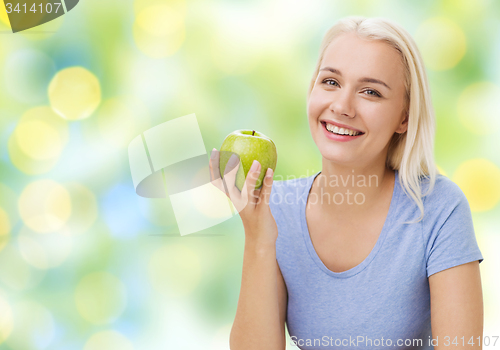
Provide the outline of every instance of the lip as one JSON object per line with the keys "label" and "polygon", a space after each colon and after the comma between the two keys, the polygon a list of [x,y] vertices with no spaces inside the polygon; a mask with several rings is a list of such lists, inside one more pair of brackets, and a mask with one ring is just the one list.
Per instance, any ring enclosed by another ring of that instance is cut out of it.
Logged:
{"label": "lip", "polygon": [[361,133],[365,133],[364,132],[360,130],[355,128],[348,125],[347,125],[332,121],[333,120],[331,120],[324,119],[319,121],[323,123],[328,123],[339,127],[340,128],[345,128],[356,131]]}
{"label": "lip", "polygon": [[340,135],[334,134],[330,132],[326,129],[326,123],[325,121],[321,121],[322,128],[324,133],[327,138],[336,141],[342,142],[346,142],[354,140],[364,135],[365,134],[361,134],[356,136]]}

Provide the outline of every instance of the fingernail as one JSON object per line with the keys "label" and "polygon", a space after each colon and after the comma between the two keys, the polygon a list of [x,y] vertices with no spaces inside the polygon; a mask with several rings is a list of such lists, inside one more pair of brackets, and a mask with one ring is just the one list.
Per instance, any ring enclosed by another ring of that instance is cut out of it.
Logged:
{"label": "fingernail", "polygon": [[211,153],[211,159],[214,159],[216,154],[216,148],[213,148],[212,152]]}
{"label": "fingernail", "polygon": [[238,158],[236,154],[233,154],[228,161],[228,164],[233,165],[237,163],[238,162]]}
{"label": "fingernail", "polygon": [[266,177],[271,178],[273,175],[273,170],[270,168],[268,168],[266,172]]}
{"label": "fingernail", "polygon": [[254,160],[251,166],[250,171],[251,172],[255,172],[258,168],[259,162],[256,160]]}

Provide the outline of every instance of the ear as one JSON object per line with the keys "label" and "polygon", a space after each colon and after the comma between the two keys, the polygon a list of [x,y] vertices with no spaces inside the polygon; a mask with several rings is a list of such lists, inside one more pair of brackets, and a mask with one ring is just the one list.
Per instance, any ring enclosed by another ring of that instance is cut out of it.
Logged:
{"label": "ear", "polygon": [[396,130],[396,133],[402,134],[407,131],[408,125],[409,113],[405,111],[404,118],[401,122]]}

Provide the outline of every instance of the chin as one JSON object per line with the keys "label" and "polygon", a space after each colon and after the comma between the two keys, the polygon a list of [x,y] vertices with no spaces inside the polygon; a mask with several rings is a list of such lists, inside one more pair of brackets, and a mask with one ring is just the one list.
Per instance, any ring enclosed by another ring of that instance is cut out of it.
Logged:
{"label": "chin", "polygon": [[346,150],[339,147],[335,147],[331,145],[327,145],[326,147],[320,147],[320,152],[323,158],[328,161],[344,165],[350,165],[350,164],[354,165],[359,162],[359,157],[356,157],[353,152],[346,152]]}

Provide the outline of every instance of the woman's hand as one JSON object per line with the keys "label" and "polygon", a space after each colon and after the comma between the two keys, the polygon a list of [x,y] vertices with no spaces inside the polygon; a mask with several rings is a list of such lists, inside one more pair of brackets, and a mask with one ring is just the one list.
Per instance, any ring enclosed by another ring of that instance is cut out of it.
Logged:
{"label": "woman's hand", "polygon": [[261,170],[261,166],[259,162],[255,160],[247,175],[241,193],[235,184],[236,176],[240,163],[239,159],[236,154],[233,154],[227,163],[223,180],[220,176],[219,161],[219,152],[214,148],[211,153],[210,166],[211,183],[228,196],[239,213],[242,220],[245,231],[245,237],[246,243],[258,246],[264,245],[265,246],[271,245],[274,247],[278,234],[277,226],[269,206],[270,197],[273,181],[273,170],[268,167],[261,189],[254,189]]}

